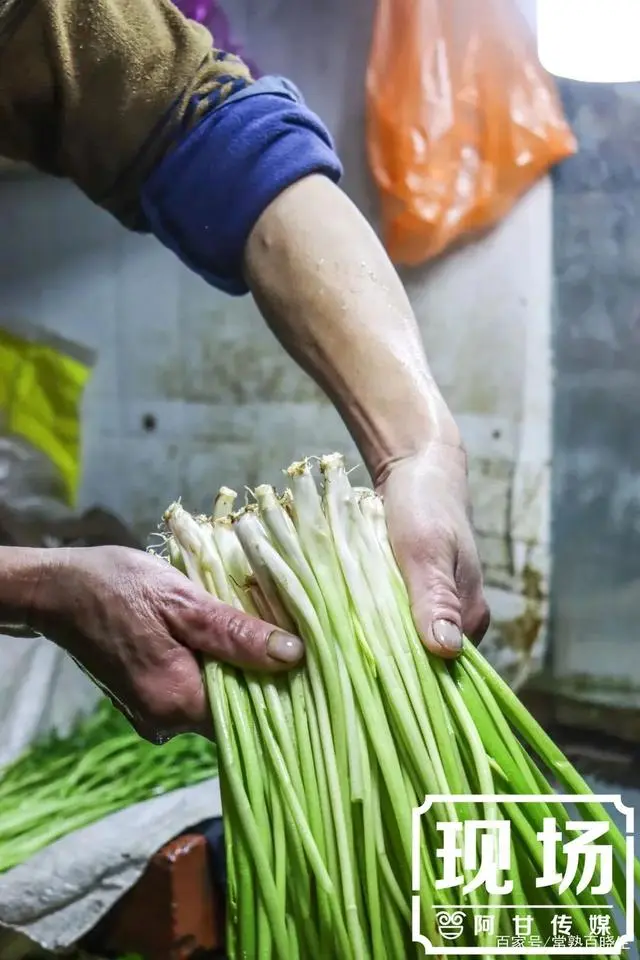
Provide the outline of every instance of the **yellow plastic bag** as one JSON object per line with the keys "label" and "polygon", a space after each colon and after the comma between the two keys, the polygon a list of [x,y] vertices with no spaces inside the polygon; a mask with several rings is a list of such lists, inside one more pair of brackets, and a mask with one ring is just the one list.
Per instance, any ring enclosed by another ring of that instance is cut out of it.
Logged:
{"label": "yellow plastic bag", "polygon": [[76,346],[24,325],[10,329],[0,329],[0,434],[21,438],[43,453],[55,466],[62,480],[67,502],[72,506],[75,502],[80,478],[80,406],[82,393],[90,372],[90,354]]}
{"label": "yellow plastic bag", "polygon": [[367,78],[367,146],[370,165],[381,196],[383,238],[394,262],[410,265],[431,259],[457,240],[488,229],[507,213],[517,199],[555,164],[576,151],[576,142],[564,116],[553,82],[538,61],[533,36],[516,4],[517,0],[378,0]]}

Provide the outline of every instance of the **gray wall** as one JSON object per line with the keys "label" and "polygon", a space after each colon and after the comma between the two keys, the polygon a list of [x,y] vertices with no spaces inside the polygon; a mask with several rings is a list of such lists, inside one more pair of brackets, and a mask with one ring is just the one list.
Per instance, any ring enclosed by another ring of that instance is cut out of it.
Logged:
{"label": "gray wall", "polygon": [[556,171],[554,189],[555,307],[554,315],[555,395],[553,485],[554,585],[553,589],[555,674],[567,691],[640,707],[640,410],[640,84],[603,86],[564,82],[561,87],[568,117],[579,140],[580,152]]}

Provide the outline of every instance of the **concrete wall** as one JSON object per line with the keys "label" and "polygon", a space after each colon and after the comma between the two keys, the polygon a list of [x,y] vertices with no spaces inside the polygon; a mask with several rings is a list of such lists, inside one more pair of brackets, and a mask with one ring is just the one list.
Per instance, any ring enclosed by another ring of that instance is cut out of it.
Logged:
{"label": "concrete wall", "polygon": [[558,687],[570,694],[621,706],[640,707],[640,644],[637,636],[640,617],[640,449],[638,422],[640,414],[640,120],[640,84],[601,86],[566,82],[561,85],[566,109],[580,143],[580,154],[559,168],[555,184],[554,221],[556,287],[554,325],[555,362],[554,527],[555,592],[554,617],[555,678]]}
{"label": "concrete wall", "polygon": [[[334,411],[307,377],[292,364],[265,327],[250,300],[225,299],[192,276],[153,240],[128,235],[67,185],[38,178],[0,185],[0,316],[22,317],[98,348],[100,359],[86,398],[83,504],[103,503],[145,533],[154,527],[167,503],[179,493],[192,509],[205,509],[218,485],[280,481],[280,468],[304,454],[341,448],[356,462],[353,446]],[[518,669],[532,649],[541,653],[549,567],[550,335],[551,232],[549,184],[544,182],[531,192],[502,226],[486,239],[405,277],[436,375],[461,422],[469,449],[476,521],[494,613],[494,637]],[[349,3],[301,1],[266,4],[235,2],[234,26],[263,71],[288,73],[331,127],[346,165],[345,187],[368,215],[376,215],[364,154],[364,77],[373,4],[367,0]]]}

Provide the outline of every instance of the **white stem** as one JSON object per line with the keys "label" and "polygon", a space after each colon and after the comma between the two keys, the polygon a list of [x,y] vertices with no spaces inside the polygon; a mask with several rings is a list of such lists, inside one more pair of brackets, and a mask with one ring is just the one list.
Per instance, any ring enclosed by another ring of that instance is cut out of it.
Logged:
{"label": "white stem", "polygon": [[206,572],[210,575],[216,596],[223,602],[230,605],[237,605],[237,596],[233,585],[226,571],[215,540],[212,526],[210,522],[206,520],[199,523],[201,546],[201,564]]}
{"label": "white stem", "polygon": [[374,534],[384,556],[388,572],[395,588],[409,603],[407,590],[400,572],[389,540],[383,502],[377,495],[372,494],[368,496],[360,496],[359,505],[364,518],[370,523]]}
{"label": "white stem", "polygon": [[210,591],[211,582],[201,564],[201,540],[199,524],[178,502],[174,502],[166,511],[164,517],[165,524],[173,536],[175,542],[180,551],[187,576],[204,589]]}
{"label": "white stem", "polygon": [[233,521],[233,529],[250,566],[253,577],[263,597],[263,601],[271,612],[269,621],[292,633],[296,632],[292,615],[283,602],[271,570],[263,555],[261,544],[265,544],[273,550],[269,543],[267,533],[260,520],[252,510],[245,510]]}
{"label": "white stem", "polygon": [[219,490],[214,502],[213,519],[220,519],[229,516],[233,509],[237,496],[237,492],[227,487],[223,486]]}
{"label": "white stem", "polygon": [[181,551],[173,536],[172,536],[167,539],[166,544],[169,560],[172,566],[186,574],[186,572]]}
{"label": "white stem", "polygon": [[251,584],[253,576],[252,570],[230,522],[226,517],[210,523],[211,533],[223,566],[230,589],[230,597],[227,602],[238,609],[253,615],[262,616],[254,601],[251,590]]}

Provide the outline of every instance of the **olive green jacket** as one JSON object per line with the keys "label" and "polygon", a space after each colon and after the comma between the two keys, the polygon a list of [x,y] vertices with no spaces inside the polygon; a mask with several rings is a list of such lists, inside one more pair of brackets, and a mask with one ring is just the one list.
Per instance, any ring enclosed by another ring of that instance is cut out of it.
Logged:
{"label": "olive green jacket", "polygon": [[169,0],[0,0],[0,156],[27,162],[46,172],[72,179],[93,201],[109,210],[126,225],[135,229],[139,221],[138,202],[140,187],[149,172],[170,147],[178,131],[194,123],[214,93],[217,105],[223,101],[240,77],[251,82],[247,68],[238,58],[215,50],[208,30],[184,18]]}

